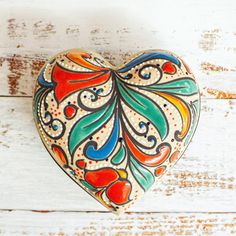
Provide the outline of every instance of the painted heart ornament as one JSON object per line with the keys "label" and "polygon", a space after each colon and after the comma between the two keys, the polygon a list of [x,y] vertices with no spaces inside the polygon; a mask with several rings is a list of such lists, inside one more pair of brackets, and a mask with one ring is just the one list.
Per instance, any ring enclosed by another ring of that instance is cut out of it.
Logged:
{"label": "painted heart ornament", "polygon": [[78,49],[73,49],[58,54],[44,65],[37,79],[33,103],[34,118],[41,138],[46,148],[56,162],[76,183],[110,210],[116,212],[126,211],[135,201],[138,197],[147,191],[181,156],[190,142],[198,123],[200,99],[197,85],[193,75],[182,59],[169,52],[158,50],[143,51],[135,55],[119,67],[115,67],[99,55],[95,53]]}

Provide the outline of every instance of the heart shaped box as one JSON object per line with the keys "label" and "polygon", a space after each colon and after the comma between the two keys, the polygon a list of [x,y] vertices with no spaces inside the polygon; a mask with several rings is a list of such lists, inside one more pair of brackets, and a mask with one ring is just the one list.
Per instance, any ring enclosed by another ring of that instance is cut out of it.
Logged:
{"label": "heart shaped box", "polygon": [[134,203],[136,199],[149,189],[181,156],[192,138],[198,122],[200,107],[200,100],[199,91],[192,73],[182,59],[172,53],[160,50],[143,51],[131,57],[128,61],[116,68],[96,53],[79,49],[73,49],[58,54],[45,64],[38,76],[33,101],[33,111],[37,129],[46,148],[56,162],[65,172],[72,179],[87,192],[110,210],[116,213],[124,212]]}

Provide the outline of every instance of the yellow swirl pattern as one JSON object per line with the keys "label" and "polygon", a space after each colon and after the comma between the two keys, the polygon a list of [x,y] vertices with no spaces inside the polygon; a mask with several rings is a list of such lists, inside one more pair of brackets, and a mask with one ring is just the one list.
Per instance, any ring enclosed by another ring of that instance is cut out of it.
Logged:
{"label": "yellow swirl pattern", "polygon": [[166,93],[158,92],[155,93],[164,98],[172,104],[177,108],[181,116],[182,122],[182,129],[180,133],[178,133],[177,138],[181,140],[187,135],[190,126],[191,120],[191,116],[190,111],[188,107],[185,102],[180,99],[179,98]]}

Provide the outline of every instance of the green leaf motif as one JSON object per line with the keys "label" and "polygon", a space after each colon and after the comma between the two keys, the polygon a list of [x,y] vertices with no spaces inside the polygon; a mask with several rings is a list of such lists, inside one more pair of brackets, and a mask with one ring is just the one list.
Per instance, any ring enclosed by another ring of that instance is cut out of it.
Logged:
{"label": "green leaf motif", "polygon": [[126,152],[124,146],[122,145],[120,149],[118,151],[114,156],[111,161],[113,163],[111,164],[117,165],[121,164],[123,161],[125,157]]}
{"label": "green leaf motif", "polygon": [[35,93],[34,98],[34,110],[33,108],[34,112],[34,115],[36,120],[38,120],[38,116],[37,111],[38,113],[38,107],[39,101],[44,93],[47,89],[43,88],[41,88]]}
{"label": "green leaf motif", "polygon": [[101,109],[91,113],[85,116],[79,120],[78,121],[74,126],[70,134],[69,139],[69,150],[71,155],[73,155],[77,147],[86,139],[97,130],[103,126],[111,117],[113,113],[114,109],[116,105],[116,99],[115,97],[112,103],[113,104],[109,104]]}
{"label": "green leaf motif", "polygon": [[124,100],[128,105],[129,106],[138,113],[145,117],[147,119],[152,122],[152,123],[158,131],[162,139],[162,140],[167,136],[168,132],[168,123],[166,118],[163,112],[160,107],[156,104],[149,98],[137,92],[120,82],[118,82],[118,85],[120,93],[121,93]]}
{"label": "green leaf motif", "polygon": [[130,155],[130,167],[133,174],[135,178],[138,183],[142,188],[145,192],[146,191],[153,185],[154,181],[155,180],[153,175],[149,170],[145,168],[136,161],[133,156]]}
{"label": "green leaf motif", "polygon": [[81,182],[84,186],[93,191],[98,190],[95,188],[86,181],[85,180],[81,180]]}
{"label": "green leaf motif", "polygon": [[199,116],[199,110],[200,106],[199,104],[199,100],[196,100],[190,104],[190,107],[192,115],[192,119],[190,129],[188,134],[184,143],[184,145],[187,145],[192,137],[194,133],[195,129],[193,128],[196,127],[197,120],[197,116]]}
{"label": "green leaf motif", "polygon": [[197,85],[193,79],[187,77],[178,79],[168,82],[159,84],[155,84],[147,87],[145,89],[149,90],[150,89],[155,91],[164,92],[168,92],[173,94],[178,95],[188,96],[196,94],[198,91]]}
{"label": "green leaf motif", "polygon": [[194,111],[195,109],[195,114],[198,114],[199,112],[200,105],[199,102],[200,104],[199,100],[195,100],[193,103]]}

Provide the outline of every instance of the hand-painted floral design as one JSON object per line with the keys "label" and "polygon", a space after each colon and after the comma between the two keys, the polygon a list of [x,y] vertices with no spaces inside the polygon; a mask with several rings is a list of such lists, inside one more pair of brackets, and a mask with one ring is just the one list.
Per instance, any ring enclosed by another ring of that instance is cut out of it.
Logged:
{"label": "hand-painted floral design", "polygon": [[54,59],[45,65],[39,75],[34,98],[34,112],[36,123],[43,141],[49,152],[56,161],[75,181],[103,204],[113,211],[126,210],[141,193],[147,191],[162,174],[179,159],[189,143],[197,125],[199,113],[199,91],[192,73],[183,61],[171,53],[160,51],[150,51],[142,52],[130,59],[130,61],[117,68],[106,62],[101,56],[94,53],[77,50],[70,50],[57,55]]}
{"label": "hand-painted floral design", "polygon": [[127,173],[123,170],[115,170],[114,168],[106,167],[108,168],[104,168],[96,170],[91,171],[86,171],[84,177],[85,178],[84,183],[87,187],[91,186],[96,189],[103,189],[99,193],[100,196],[105,190],[105,192],[108,198],[109,199],[114,203],[118,205],[126,204],[129,200],[129,196],[131,191],[131,185],[129,181],[125,178]]}

